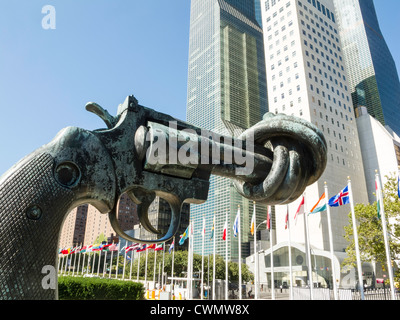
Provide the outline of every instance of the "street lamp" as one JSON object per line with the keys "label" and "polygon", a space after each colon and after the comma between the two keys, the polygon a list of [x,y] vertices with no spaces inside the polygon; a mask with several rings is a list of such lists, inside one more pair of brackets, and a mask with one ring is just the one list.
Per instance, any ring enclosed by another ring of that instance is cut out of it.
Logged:
{"label": "street lamp", "polygon": [[254,246],[255,264],[255,299],[258,299],[258,256],[256,240],[256,236],[257,230],[259,226],[265,223],[267,223],[267,220],[265,220],[262,222],[255,228],[254,233]]}

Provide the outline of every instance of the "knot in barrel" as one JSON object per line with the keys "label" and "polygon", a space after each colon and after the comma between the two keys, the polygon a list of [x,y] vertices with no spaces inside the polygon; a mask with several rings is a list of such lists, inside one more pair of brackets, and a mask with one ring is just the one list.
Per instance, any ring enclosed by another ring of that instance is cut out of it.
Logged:
{"label": "knot in barrel", "polygon": [[254,138],[254,144],[263,146],[273,151],[273,163],[270,171],[264,180],[258,183],[234,180],[234,186],[241,195],[247,198],[261,203],[265,203],[271,205],[288,204],[294,201],[304,192],[305,188],[318,180],[325,170],[327,162],[327,147],[325,138],[321,131],[311,123],[299,118],[282,114],[267,113],[259,123],[242,133],[238,138],[248,141]]}

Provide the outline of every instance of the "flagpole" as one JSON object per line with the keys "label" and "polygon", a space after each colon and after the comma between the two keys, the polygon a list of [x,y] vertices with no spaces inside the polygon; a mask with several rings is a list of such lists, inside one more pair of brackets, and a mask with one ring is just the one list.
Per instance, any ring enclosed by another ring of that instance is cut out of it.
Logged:
{"label": "flagpole", "polygon": [[97,276],[99,276],[99,271],[101,259],[101,254],[102,250],[100,248],[99,253],[99,259],[98,263]]}
{"label": "flagpole", "polygon": [[95,259],[96,261],[95,256],[96,258],[95,253],[96,252],[91,251],[93,252],[93,256],[92,267],[91,273],[93,276],[94,271]]}
{"label": "flagpole", "polygon": [[[111,251],[110,266],[109,269],[110,267],[109,274],[109,278],[111,278],[112,261],[113,257],[114,247],[113,248],[112,247],[113,251]],[[114,240],[112,243],[113,246],[114,242]]]}
{"label": "flagpole", "polygon": [[192,222],[190,219],[188,232],[189,234],[188,239],[189,237],[188,244],[188,261],[187,280],[187,288],[188,298],[190,301],[191,297],[191,289],[190,291],[191,283],[191,279],[190,281],[191,275],[191,250],[192,236],[191,234]]}
{"label": "flagpole", "polygon": [[148,254],[148,250],[146,245],[145,251],[146,249],[146,253],[145,266],[145,289],[148,289],[147,282],[147,270]]}
{"label": "flagpole", "polygon": [[86,268],[86,274],[89,274],[89,268],[90,260],[91,254],[90,256],[91,251],[86,250],[86,252],[88,255],[87,263]]}
{"label": "flagpole", "polygon": [[287,220],[288,228],[288,248],[289,266],[290,284],[290,300],[294,300],[293,291],[293,282],[292,263],[292,258],[291,251],[292,253],[291,246],[291,232],[289,214],[289,207],[290,206],[286,205],[288,218]]}
{"label": "flagpole", "polygon": [[[77,274],[79,274],[80,261],[81,257],[81,251],[80,249],[78,260]],[[80,246],[81,250],[83,246],[82,247],[82,243]]]}
{"label": "flagpole", "polygon": [[74,260],[73,269],[72,276],[74,276],[76,264],[76,258],[75,253],[76,249],[75,247],[74,254]]}
{"label": "flagpole", "polygon": [[333,239],[331,222],[330,207],[328,201],[329,201],[329,197],[327,183],[326,181],[325,183],[324,189],[325,193],[325,202],[327,213],[328,222],[329,238],[330,246],[331,258],[332,278],[333,283],[334,299],[338,301],[338,292],[336,274],[336,270],[334,260],[334,254]]}
{"label": "flagpole", "polygon": [[124,260],[123,271],[122,280],[124,280],[125,275],[126,259],[128,245],[128,241],[126,241],[126,244],[124,248],[125,252],[124,253]]}
{"label": "flagpole", "polygon": [[213,229],[214,227],[213,234],[213,274],[212,285],[213,289],[212,294],[213,300],[215,300],[215,272],[216,260],[215,262],[216,254],[216,238],[215,221],[215,213],[214,211],[213,224]]}
{"label": "flagpole", "polygon": [[274,274],[274,268],[273,249],[273,229],[271,225],[272,220],[272,207],[270,206],[268,206],[268,211],[270,215],[270,247],[271,255],[270,259],[271,263],[271,299],[274,300],[275,300],[275,293]]}
{"label": "flagpole", "polygon": [[193,256],[194,246],[194,220],[193,223],[191,226],[190,233],[192,240],[190,243],[191,248],[190,257],[190,299],[193,300],[193,266],[194,260],[193,262],[194,254]]}
{"label": "flagpole", "polygon": [[204,249],[205,231],[205,219],[203,215],[203,221],[202,238],[202,263],[201,280],[201,300],[203,300],[204,290]]}
{"label": "flagpole", "polygon": [[[133,247],[131,251],[130,249],[131,253],[131,262],[130,271],[130,275],[129,279],[131,280],[132,279],[132,275],[133,261],[134,252],[132,251],[134,250]],[[133,246],[133,243],[132,244]]]}
{"label": "flagpole", "polygon": [[313,300],[313,282],[312,269],[311,254],[311,250],[309,234],[308,217],[308,215],[306,207],[306,201],[305,196],[306,194],[305,191],[303,195],[304,199],[304,214],[303,216],[305,225],[306,241],[306,247],[308,262],[308,272],[309,276],[308,277],[309,281],[310,293],[310,300]]}
{"label": "flagpole", "polygon": [[164,286],[164,271],[165,255],[165,241],[163,244],[163,254],[162,269],[161,284],[161,288],[165,287]]}
{"label": "flagpole", "polygon": [[121,242],[119,240],[118,245],[117,252],[116,267],[116,274],[115,278],[117,279],[118,275],[118,270],[119,260],[119,256],[120,246]]}
{"label": "flagpole", "polygon": [[105,250],[104,253],[105,253],[104,256],[103,271],[103,279],[106,273],[106,264],[107,250]]}
{"label": "flagpole", "polygon": [[[137,281],[139,281],[139,275],[140,267],[140,263],[141,251],[139,251],[138,254],[139,255],[138,260],[137,276]],[[140,247],[139,247],[140,249],[142,248]]]}
{"label": "flagpole", "polygon": [[171,290],[173,294],[174,292],[174,259],[175,243],[175,235],[173,238],[173,245],[174,243],[173,252],[172,261],[171,276],[172,280],[171,278]]}
{"label": "flagpole", "polygon": [[228,297],[228,229],[229,231],[228,224],[228,209],[226,212],[226,239],[225,241],[226,251],[225,276],[226,280],[225,281],[225,299],[228,300],[229,300]]}
{"label": "flagpole", "polygon": [[255,201],[253,201],[253,215],[254,219],[253,223],[254,223],[253,227],[254,245],[254,256],[255,266],[254,270],[255,288],[255,299],[258,299],[258,281],[259,283],[258,274],[258,257],[257,246],[256,235],[257,231],[255,215],[256,210],[255,205]]}
{"label": "flagpole", "polygon": [[380,179],[377,169],[376,172],[376,179],[377,187],[378,191],[376,197],[377,195],[378,202],[380,202],[382,206],[379,206],[381,218],[385,247],[386,256],[387,260],[387,266],[389,274],[391,293],[392,300],[396,300],[395,293],[394,281],[392,264],[391,263],[391,259],[389,243],[388,239],[387,226],[384,207],[382,190],[381,188]]}
{"label": "flagpole", "polygon": [[[83,258],[82,262],[81,271],[82,276],[83,274],[83,270],[84,266],[85,254],[84,256],[82,252],[81,250],[79,259],[82,258]],[[78,271],[79,269],[79,265],[80,265],[78,262]],[[83,245],[82,243],[82,247],[83,249]],[[83,257],[81,256],[83,255]]]}
{"label": "flagpole", "polygon": [[364,293],[363,284],[362,267],[359,249],[358,237],[356,219],[354,210],[354,206],[352,190],[350,177],[348,177],[349,200],[350,202],[352,217],[353,230],[355,245],[356,255],[358,274],[358,280],[359,284],[358,284],[361,296],[361,300],[365,300]]}
{"label": "flagpole", "polygon": [[238,213],[239,217],[238,222],[238,231],[239,235],[238,240],[238,245],[239,263],[239,300],[242,300],[242,290],[241,286],[242,282],[241,257],[241,220],[240,209],[240,205],[238,205]]}
{"label": "flagpole", "polygon": [[157,256],[157,252],[154,247],[153,251],[154,249],[154,268],[153,275],[154,289],[156,289],[156,264]]}

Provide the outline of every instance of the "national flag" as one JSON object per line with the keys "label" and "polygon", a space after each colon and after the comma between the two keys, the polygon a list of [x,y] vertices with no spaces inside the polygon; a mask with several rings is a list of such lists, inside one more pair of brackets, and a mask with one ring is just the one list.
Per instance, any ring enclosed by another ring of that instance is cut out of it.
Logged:
{"label": "national flag", "polygon": [[329,200],[329,206],[334,207],[338,207],[350,203],[349,196],[348,185],[336,195]]}
{"label": "national flag", "polygon": [[118,251],[118,249],[117,245],[113,243],[113,244],[110,245],[109,250],[110,251]]}
{"label": "national flag", "polygon": [[298,208],[294,217],[295,221],[296,219],[298,214],[304,214],[304,204],[305,204],[304,200],[304,196],[303,196]]}
{"label": "national flag", "polygon": [[211,233],[210,240],[212,240],[214,236],[214,232],[215,222],[215,215],[213,218],[213,224],[211,229]]}
{"label": "national flag", "polygon": [[136,250],[141,246],[137,243],[135,243],[129,246],[125,249],[125,252],[129,252],[135,250]]}
{"label": "national flag", "polygon": [[327,208],[325,201],[325,192],[318,201],[313,207],[310,212],[310,214],[314,214],[316,213],[325,211]]}
{"label": "national flag", "polygon": [[377,215],[380,220],[381,218],[381,213],[380,215],[381,209],[381,202],[380,185],[379,181],[376,180],[378,179],[376,176],[375,183],[376,190],[377,204]]}
{"label": "national flag", "polygon": [[239,227],[240,211],[240,206],[238,209],[238,212],[234,221],[233,227],[234,237],[238,237],[237,236],[239,232]]}
{"label": "national flag", "polygon": [[400,199],[400,173],[399,171],[398,175],[397,190],[398,196]]}
{"label": "national flag", "polygon": [[179,245],[183,245],[185,241],[189,236],[189,234],[190,222],[189,225],[182,235],[180,235]]}
{"label": "national flag", "polygon": [[163,250],[163,244],[158,244],[160,245],[155,246],[154,250],[157,251]]}
{"label": "national flag", "polygon": [[224,226],[223,230],[223,234],[222,239],[225,240],[226,240],[227,232],[227,222],[226,220]]}
{"label": "national flag", "polygon": [[103,245],[102,250],[103,251],[110,251],[110,248],[112,244],[105,244],[107,245]]}
{"label": "national flag", "polygon": [[[287,213],[285,217],[285,230],[288,229],[289,214],[289,210],[287,207]],[[304,197],[303,200],[304,202]]]}
{"label": "national flag", "polygon": [[251,230],[251,235],[254,235],[255,229],[255,224],[256,214],[255,205],[253,208],[253,213],[251,221],[250,232]]}
{"label": "national flag", "polygon": [[73,247],[70,252],[70,254],[74,254],[77,247]]}
{"label": "national flag", "polygon": [[171,252],[174,248],[174,240],[170,246],[169,251],[169,253],[171,253]]}
{"label": "national flag", "polygon": [[155,249],[156,246],[154,242],[153,244],[149,245],[146,249],[146,250],[149,249]]}
{"label": "national flag", "polygon": [[206,228],[205,223],[205,219],[203,216],[203,222],[202,235],[203,239],[205,236]]}
{"label": "national flag", "polygon": [[101,251],[101,250],[103,246],[104,245],[99,244],[101,245],[97,245],[93,246],[92,251]]}
{"label": "national flag", "polygon": [[138,251],[136,252],[141,252],[146,250],[147,246],[148,245],[144,244],[136,250]]}
{"label": "national flag", "polygon": [[81,253],[85,253],[87,248],[87,246],[83,246],[81,250],[80,251]]}
{"label": "national flag", "polygon": [[93,245],[91,245],[86,248],[86,253],[88,253],[92,252]]}
{"label": "national flag", "polygon": [[271,230],[271,206],[268,206],[267,209],[267,230]]}

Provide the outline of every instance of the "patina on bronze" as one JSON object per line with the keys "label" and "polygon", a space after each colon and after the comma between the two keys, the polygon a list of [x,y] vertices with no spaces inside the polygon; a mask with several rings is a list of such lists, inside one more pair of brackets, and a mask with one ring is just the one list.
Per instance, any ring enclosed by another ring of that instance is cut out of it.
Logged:
{"label": "patina on bronze", "polygon": [[[232,178],[239,193],[249,199],[268,204],[283,204],[293,202],[311,184],[321,176],[326,166],[326,144],[323,134],[313,125],[300,119],[283,115],[266,114],[263,120],[235,139],[214,134],[205,136],[200,128],[145,107],[141,106],[133,96],[129,96],[118,108],[117,116],[112,116],[96,103],[88,103],[86,109],[96,114],[104,120],[107,128],[93,131],[72,127],[64,128],[52,141],[21,160],[0,178],[0,237],[7,241],[8,246],[0,246],[0,299],[57,299],[57,287],[47,284],[49,266],[57,270],[57,248],[60,230],[67,213],[78,205],[86,203],[91,204],[104,214],[109,214],[110,221],[116,232],[127,240],[144,243],[160,243],[171,239],[179,228],[181,207],[184,202],[199,204],[207,200],[210,174]],[[153,233],[159,233],[148,221],[147,209],[155,196],[159,196],[170,203],[172,211],[170,227],[167,233],[154,240],[146,241],[130,237],[119,227],[116,215],[116,209],[119,198],[126,192],[138,206],[139,218],[143,227]],[[173,144],[179,135],[189,142],[196,142],[203,146],[208,146],[211,154],[213,150],[221,150],[218,163],[211,157],[208,162],[202,154],[192,154],[200,160],[190,163],[170,158],[185,147],[183,143]],[[165,139],[169,146],[177,146],[169,154],[166,162],[151,162],[147,156],[157,142],[156,134]],[[234,159],[227,159],[226,155],[234,152],[250,157],[255,161],[252,172],[239,176],[236,171],[244,166]],[[254,137],[255,144],[248,148],[248,143]],[[168,129],[171,123],[175,124],[173,130]]]}

